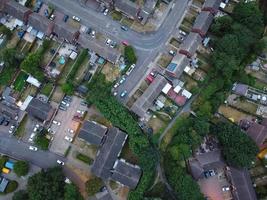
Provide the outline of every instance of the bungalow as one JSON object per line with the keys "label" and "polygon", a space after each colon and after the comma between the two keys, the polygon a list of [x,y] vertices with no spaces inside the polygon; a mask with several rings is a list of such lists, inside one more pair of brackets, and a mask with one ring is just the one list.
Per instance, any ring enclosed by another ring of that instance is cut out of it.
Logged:
{"label": "bungalow", "polygon": [[212,23],[213,19],[213,15],[209,12],[205,11],[202,11],[197,17],[194,23],[192,30],[192,32],[198,33],[202,38],[204,38],[209,28]]}
{"label": "bungalow", "polygon": [[217,13],[221,2],[221,0],[206,0],[202,8],[202,11],[208,11],[214,15]]}
{"label": "bungalow", "polygon": [[135,19],[137,17],[139,10],[139,6],[135,3],[129,0],[116,0],[114,6],[115,4],[115,10],[119,11],[120,12],[126,16],[131,19]]}
{"label": "bungalow", "polygon": [[198,33],[190,32],[188,36],[186,38],[182,43],[180,47],[179,53],[185,55],[189,58],[191,58],[195,53],[199,45],[201,44],[202,40],[201,36]]}
{"label": "bungalow", "polygon": [[71,27],[72,26],[69,26],[65,23],[63,22],[59,22],[61,23],[56,23],[54,27],[53,32],[58,38],[63,40],[64,39],[65,39],[71,43],[76,41],[78,39],[79,35],[79,30]]}
{"label": "bungalow", "polygon": [[32,13],[29,17],[29,19],[28,24],[34,28],[48,36],[52,33],[54,26],[54,22],[53,22],[47,18],[36,13]]}
{"label": "bungalow", "polygon": [[177,78],[181,76],[183,72],[185,67],[189,65],[190,63],[189,59],[184,55],[182,54],[177,54],[173,59],[169,65],[167,67],[165,72],[167,73],[165,74],[171,75],[169,76],[175,77]]}
{"label": "bungalow", "polygon": [[33,12],[30,9],[24,6],[13,0],[9,0],[11,1],[3,1],[4,5],[4,12],[22,21],[26,24],[28,21],[29,15]]}

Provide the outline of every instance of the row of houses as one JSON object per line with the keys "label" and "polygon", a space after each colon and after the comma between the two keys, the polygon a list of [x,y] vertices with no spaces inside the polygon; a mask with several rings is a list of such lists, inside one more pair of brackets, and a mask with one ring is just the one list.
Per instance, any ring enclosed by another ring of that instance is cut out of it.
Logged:
{"label": "row of houses", "polygon": [[104,46],[97,41],[98,40],[93,40],[89,41],[86,37],[86,35],[82,35],[77,28],[73,28],[63,21],[63,17],[60,21],[54,21],[50,20],[45,16],[39,13],[37,13],[13,0],[0,0],[0,17],[6,15],[10,15],[23,22],[23,24],[30,26],[47,36],[49,36],[52,34],[56,36],[61,40],[66,40],[71,43],[78,43],[84,48],[90,49],[98,54],[105,59],[112,63],[116,63],[121,55],[119,51],[115,49],[108,49],[101,47]]}
{"label": "row of houses", "polygon": [[[178,53],[167,67],[166,72],[165,70],[165,75],[172,78],[179,78],[182,74],[186,66],[190,65],[190,60],[194,55],[198,47],[201,43],[207,32],[213,20],[214,16],[218,11],[220,4],[221,0],[206,0],[203,6],[202,10],[196,19],[193,27],[191,31],[181,45]],[[130,109],[131,111],[135,113],[138,117],[143,118],[145,117],[146,113],[151,107],[168,82],[166,78],[162,75],[158,74],[157,76],[149,86],[139,98],[135,102]],[[183,96],[182,99],[179,97],[179,103],[181,99],[181,100],[185,101],[185,96]],[[174,100],[177,99],[175,95]],[[174,84],[173,87],[177,87]]]}

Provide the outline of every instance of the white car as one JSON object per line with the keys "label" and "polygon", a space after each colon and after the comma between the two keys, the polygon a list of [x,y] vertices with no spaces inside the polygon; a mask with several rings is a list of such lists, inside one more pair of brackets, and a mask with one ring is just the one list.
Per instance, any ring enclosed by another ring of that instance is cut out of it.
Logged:
{"label": "white car", "polygon": [[94,39],[96,34],[96,33],[93,29],[91,32],[91,35]]}
{"label": "white car", "polygon": [[82,116],[85,112],[86,111],[78,110],[77,109],[77,113],[82,114]]}
{"label": "white car", "polygon": [[79,17],[75,16],[73,16],[72,19],[78,22],[80,22],[81,19]]}
{"label": "white car", "polygon": [[66,136],[63,138],[69,142],[72,142],[73,140],[74,139],[68,136]]}
{"label": "white car", "polygon": [[113,95],[116,96],[117,96],[118,92],[114,92]]}
{"label": "white car", "polygon": [[119,85],[119,83],[116,83],[113,87],[113,88],[117,88]]}
{"label": "white car", "polygon": [[9,130],[9,133],[12,134],[14,132],[15,128],[14,124],[13,126],[12,124]]}
{"label": "white car", "polygon": [[126,73],[127,76],[129,76],[135,67],[135,64],[132,64],[129,68]]}
{"label": "white car", "polygon": [[230,187],[226,186],[224,186],[223,188],[222,186],[222,191],[224,191],[225,192],[230,190]]}
{"label": "white car", "polygon": [[65,163],[63,161],[59,160],[57,160],[57,163],[61,165],[64,165]]}
{"label": "white car", "polygon": [[68,129],[68,132],[73,133],[74,133],[74,130],[70,129]]}
{"label": "white car", "polygon": [[57,125],[60,126],[61,124],[59,121],[53,120],[52,123]]}
{"label": "white car", "polygon": [[112,42],[112,40],[108,39],[106,41],[106,45],[109,46]]}
{"label": "white car", "polygon": [[122,84],[126,79],[124,76],[120,79],[119,84]]}
{"label": "white car", "polygon": [[33,140],[36,135],[36,133],[32,133],[30,136],[29,140],[27,141],[32,142],[33,142]]}
{"label": "white car", "polygon": [[29,150],[33,151],[37,151],[39,149],[37,147],[33,146],[29,146]]}
{"label": "white car", "polygon": [[70,105],[70,104],[64,101],[61,102],[64,106],[69,107]]}
{"label": "white car", "polygon": [[103,14],[106,16],[107,15],[109,10],[107,9],[106,8]]}

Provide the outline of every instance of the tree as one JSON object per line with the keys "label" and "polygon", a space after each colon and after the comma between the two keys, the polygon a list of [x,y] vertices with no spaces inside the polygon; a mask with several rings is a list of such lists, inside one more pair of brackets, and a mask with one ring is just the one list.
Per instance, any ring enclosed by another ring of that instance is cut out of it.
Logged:
{"label": "tree", "polygon": [[48,150],[49,143],[49,139],[46,138],[44,134],[37,134],[37,135],[34,142],[35,142],[35,144],[43,150]]}
{"label": "tree", "polygon": [[214,128],[213,134],[214,134],[218,137],[219,141],[223,147],[223,153],[225,157],[227,162],[232,165],[238,167],[248,167],[251,165],[251,161],[255,159],[258,152],[258,148],[253,140],[246,134],[240,130],[240,128],[235,125],[228,123],[218,123]]}
{"label": "tree", "polygon": [[86,189],[89,196],[91,196],[98,192],[103,185],[103,183],[101,179],[97,177],[93,177],[95,178],[89,179],[86,183]]}
{"label": "tree", "polygon": [[16,49],[12,48],[8,48],[4,49],[1,53],[1,60],[3,60],[5,64],[5,66],[9,67],[10,68],[18,68],[20,62],[23,58],[23,55],[19,54]]}
{"label": "tree", "polygon": [[55,167],[57,168],[53,168],[46,170],[48,171],[41,170],[43,171],[39,172],[28,179],[27,189],[29,197],[29,200],[55,200],[55,199],[59,200],[63,200],[64,193],[65,181],[64,183],[65,178],[63,174],[62,169],[59,167]]}
{"label": "tree", "polygon": [[72,83],[68,82],[64,84],[63,83],[62,87],[61,87],[63,92],[68,95],[73,95],[74,91],[74,87]]}
{"label": "tree", "polygon": [[222,36],[230,32],[231,32],[231,26],[233,22],[233,20],[229,15],[225,15],[225,16],[217,18],[215,18],[215,22],[212,24],[211,28],[211,32],[212,32],[216,35],[221,37]]}
{"label": "tree", "polygon": [[130,65],[135,63],[137,62],[137,58],[135,54],[135,52],[132,46],[126,46],[124,50],[124,54],[125,58],[129,63]]}
{"label": "tree", "polygon": [[27,175],[27,174],[29,170],[29,163],[25,161],[17,161],[16,163],[15,161],[14,167],[14,171],[16,174],[16,175],[20,177],[20,176],[24,176]]}
{"label": "tree", "polygon": [[83,198],[80,193],[77,187],[73,184],[66,184],[64,190],[65,188],[64,199],[65,200],[83,200]]}
{"label": "tree", "polygon": [[12,200],[28,200],[29,199],[27,191],[23,190],[18,190],[20,191],[15,192],[12,198]]}

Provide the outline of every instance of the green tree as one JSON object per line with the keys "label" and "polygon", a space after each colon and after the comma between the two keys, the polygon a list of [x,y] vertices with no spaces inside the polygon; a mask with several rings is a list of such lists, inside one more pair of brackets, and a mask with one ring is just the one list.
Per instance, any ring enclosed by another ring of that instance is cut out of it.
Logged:
{"label": "green tree", "polygon": [[23,190],[18,190],[20,191],[15,192],[12,198],[12,200],[28,200],[29,199],[27,191]]}
{"label": "green tree", "polygon": [[37,135],[34,142],[35,142],[35,144],[43,150],[48,150],[49,142],[50,142],[49,139],[46,138],[44,134],[37,134]]}
{"label": "green tree", "polygon": [[4,49],[1,53],[1,58],[0,60],[3,60],[5,64],[6,67],[13,68],[18,68],[19,66],[20,61],[23,59],[23,55],[18,53],[16,49],[12,48],[8,48]]}
{"label": "green tree", "polygon": [[83,200],[83,198],[80,193],[77,187],[73,184],[66,184],[64,190],[65,188],[64,199],[65,200]]}
{"label": "green tree", "polygon": [[16,175],[20,177],[20,176],[24,176],[28,174],[29,170],[29,163],[25,161],[17,161],[16,163],[15,161],[14,167],[14,171],[16,174]]}
{"label": "green tree", "polygon": [[131,46],[126,46],[124,50],[124,55],[126,59],[129,63],[129,64],[133,64],[137,62],[137,58],[135,54],[134,48]]}
{"label": "green tree", "polygon": [[86,183],[86,189],[89,196],[91,196],[98,192],[103,185],[103,183],[101,179],[97,177],[93,177],[95,178],[89,179]]}
{"label": "green tree", "polygon": [[73,95],[74,91],[74,87],[72,83],[68,82],[64,84],[63,83],[62,87],[61,87],[63,92],[68,95]]}
{"label": "green tree", "polygon": [[221,37],[222,36],[226,34],[231,32],[231,26],[233,22],[233,20],[229,15],[225,15],[225,16],[217,18],[215,18],[215,20],[213,24],[211,26],[211,32],[212,32],[216,35]]}

